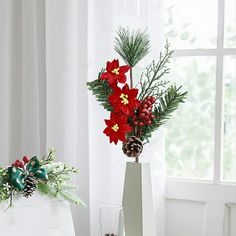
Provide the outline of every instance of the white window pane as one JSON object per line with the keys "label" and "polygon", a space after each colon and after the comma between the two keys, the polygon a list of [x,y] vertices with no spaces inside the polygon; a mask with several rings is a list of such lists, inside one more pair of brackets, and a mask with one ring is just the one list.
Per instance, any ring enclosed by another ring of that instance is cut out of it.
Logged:
{"label": "white window pane", "polygon": [[225,34],[224,32],[225,39],[225,43],[224,41],[225,47],[230,48],[236,47],[236,1],[234,0],[225,0]]}
{"label": "white window pane", "polygon": [[207,48],[216,48],[217,38],[217,11],[218,1],[214,0],[174,0],[164,0],[165,6],[165,35],[169,40],[172,46],[176,49]]}
{"label": "white window pane", "polygon": [[180,57],[176,59],[176,63],[173,67],[174,69],[173,80],[183,85],[184,89],[188,90],[188,96],[187,100],[169,121],[167,125],[166,146],[167,176],[171,176],[190,177],[194,178],[213,179],[214,139],[214,121],[215,99],[215,75],[216,57]]}
{"label": "white window pane", "polygon": [[229,181],[236,181],[236,56],[228,56],[224,58],[224,138],[223,173],[223,179]]}

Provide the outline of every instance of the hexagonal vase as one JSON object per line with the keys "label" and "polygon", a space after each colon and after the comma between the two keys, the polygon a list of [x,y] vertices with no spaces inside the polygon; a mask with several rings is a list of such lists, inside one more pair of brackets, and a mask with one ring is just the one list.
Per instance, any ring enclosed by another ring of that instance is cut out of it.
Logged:
{"label": "hexagonal vase", "polygon": [[155,227],[154,213],[153,204],[153,197],[151,180],[150,167],[150,163],[135,163],[127,162],[126,167],[125,180],[124,184],[123,199],[124,218],[125,228],[125,236],[156,236]]}

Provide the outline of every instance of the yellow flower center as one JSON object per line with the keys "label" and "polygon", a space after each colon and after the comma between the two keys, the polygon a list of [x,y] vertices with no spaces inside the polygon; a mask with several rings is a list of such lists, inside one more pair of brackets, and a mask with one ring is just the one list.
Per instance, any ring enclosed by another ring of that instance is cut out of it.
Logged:
{"label": "yellow flower center", "polygon": [[120,129],[119,128],[118,124],[115,124],[111,129],[115,132],[116,132]]}
{"label": "yellow flower center", "polygon": [[112,72],[113,74],[118,75],[119,75],[119,70],[120,68],[119,67],[112,70]]}
{"label": "yellow flower center", "polygon": [[128,95],[122,93],[120,96],[121,100],[121,104],[122,102],[125,106],[126,105],[129,103],[128,96]]}

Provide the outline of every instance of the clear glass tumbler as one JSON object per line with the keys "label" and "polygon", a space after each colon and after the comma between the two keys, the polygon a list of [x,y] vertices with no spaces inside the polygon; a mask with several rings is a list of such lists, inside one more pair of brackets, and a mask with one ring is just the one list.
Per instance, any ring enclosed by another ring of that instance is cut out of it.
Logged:
{"label": "clear glass tumbler", "polygon": [[125,236],[124,226],[124,222],[123,209],[121,206],[104,206],[100,207],[99,215],[100,231],[100,236]]}

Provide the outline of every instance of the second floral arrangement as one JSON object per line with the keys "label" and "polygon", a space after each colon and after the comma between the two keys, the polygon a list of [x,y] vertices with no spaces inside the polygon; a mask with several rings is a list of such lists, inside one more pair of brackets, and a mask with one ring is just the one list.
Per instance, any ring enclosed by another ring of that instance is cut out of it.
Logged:
{"label": "second floral arrangement", "polygon": [[76,195],[72,192],[79,188],[75,185],[70,183],[71,175],[78,173],[78,169],[61,162],[55,162],[55,150],[50,148],[48,155],[41,158],[35,156],[31,158],[24,156],[22,160],[16,160],[12,165],[5,168],[0,168],[0,203],[7,201],[9,202],[9,207],[13,207],[13,198],[18,196],[22,196],[28,198],[32,196],[36,190],[43,195],[46,195],[52,198],[60,198],[68,201],[74,204],[81,205],[85,207],[85,203]]}

